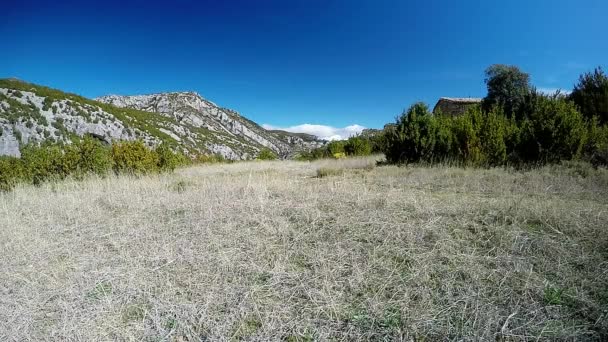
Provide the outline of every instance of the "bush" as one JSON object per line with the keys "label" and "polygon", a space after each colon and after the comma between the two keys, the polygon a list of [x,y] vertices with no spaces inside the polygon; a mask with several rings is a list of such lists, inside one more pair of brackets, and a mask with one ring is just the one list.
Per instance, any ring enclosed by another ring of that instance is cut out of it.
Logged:
{"label": "bush", "polygon": [[27,177],[23,164],[22,160],[18,158],[6,156],[0,156],[0,191],[8,191],[12,189],[18,182],[25,181]]}
{"label": "bush", "polygon": [[478,165],[484,159],[482,153],[482,142],[480,132],[482,125],[482,114],[479,108],[470,108],[464,115],[453,118],[452,127],[454,146],[452,150],[455,159],[468,164]]}
{"label": "bush", "polygon": [[587,137],[583,149],[583,153],[586,159],[594,165],[596,166],[601,165],[608,165],[608,125],[600,126],[597,117],[594,117],[589,123]]}
{"label": "bush", "polygon": [[72,172],[72,168],[73,164],[64,160],[64,153],[59,145],[55,145],[45,144],[39,147],[31,143],[22,147],[21,152],[21,157],[26,168],[27,179],[36,185],[40,184],[45,181],[53,179],[62,179]]}
{"label": "bush", "polygon": [[146,174],[158,171],[159,160],[158,155],[148,148],[145,145],[142,141],[138,140],[136,141],[126,141],[115,143],[112,147],[113,170],[117,174],[124,173],[137,175]]}
{"label": "bush", "polygon": [[359,137],[351,137],[345,142],[344,147],[344,153],[349,156],[361,156],[370,155],[372,151],[372,147],[370,141],[366,139]]}
{"label": "bush", "polygon": [[277,155],[271,150],[267,148],[263,148],[258,154],[257,158],[255,159],[262,160],[275,160],[277,159]]}
{"label": "bush", "polygon": [[89,136],[85,136],[85,138],[80,142],[76,144],[78,157],[78,170],[81,175],[90,174],[105,176],[112,167],[113,163],[112,156],[110,148],[105,146],[98,140]]}
{"label": "bush", "polygon": [[558,162],[562,160],[568,160],[580,157],[585,140],[587,128],[584,120],[574,104],[559,96],[537,96],[528,114],[529,119],[525,119],[521,124],[520,142],[518,150],[519,155],[525,162]]}
{"label": "bush", "polygon": [[488,113],[484,119],[482,129],[480,133],[482,143],[481,147],[483,158],[483,162],[492,166],[501,165],[505,163],[507,156],[507,152],[505,140],[508,122],[502,113],[498,113],[494,111]]}
{"label": "bush", "polygon": [[163,143],[154,150],[158,157],[158,167],[159,171],[164,172],[174,171],[176,167],[180,165],[185,164],[186,160],[185,156],[173,152],[170,147]]}
{"label": "bush", "polygon": [[387,145],[385,153],[388,162],[394,163],[415,162],[432,159],[433,152],[438,125],[435,119],[430,112],[427,105],[423,103],[417,103],[412,106],[398,118],[395,127],[387,134]]}
{"label": "bush", "polygon": [[16,140],[20,142],[22,142],[22,134],[18,129],[14,128],[13,129],[13,134]]}

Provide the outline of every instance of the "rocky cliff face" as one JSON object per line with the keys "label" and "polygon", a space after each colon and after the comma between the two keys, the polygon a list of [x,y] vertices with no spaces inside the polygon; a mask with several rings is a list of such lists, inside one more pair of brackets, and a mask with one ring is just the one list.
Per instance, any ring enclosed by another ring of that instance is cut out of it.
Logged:
{"label": "rocky cliff face", "polygon": [[16,80],[0,80],[0,155],[10,155],[19,156],[19,145],[48,140],[61,141],[67,143],[78,137],[91,135],[109,143],[118,140],[143,139],[150,147],[165,142],[189,154],[218,154],[233,160],[254,158],[262,148],[269,148],[283,158],[287,158],[301,150],[308,150],[324,144],[312,136],[305,136],[277,131],[268,131],[234,111],[220,107],[192,92],[163,93],[148,95],[126,96],[109,95],[93,100]]}
{"label": "rocky cliff face", "polygon": [[222,136],[222,143],[229,146],[250,145],[256,150],[249,153],[255,153],[261,148],[269,148],[284,158],[297,150],[313,148],[323,144],[315,139],[304,139],[296,135],[282,134],[266,130],[255,123],[245,118],[235,111],[217,106],[212,102],[205,99],[195,92],[175,92],[146,95],[124,96],[110,95],[97,98],[97,101],[123,108],[131,108],[151,112],[155,112],[177,121],[180,125],[205,129]]}

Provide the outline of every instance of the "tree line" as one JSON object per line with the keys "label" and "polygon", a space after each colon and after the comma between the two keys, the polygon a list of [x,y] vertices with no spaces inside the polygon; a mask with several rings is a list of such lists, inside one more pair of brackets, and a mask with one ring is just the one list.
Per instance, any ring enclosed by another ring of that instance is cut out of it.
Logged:
{"label": "tree line", "polygon": [[515,66],[493,65],[485,70],[487,94],[479,105],[470,106],[464,114],[452,117],[438,112],[432,113],[427,105],[421,102],[413,104],[380,132],[363,136],[352,137],[345,141],[332,142],[303,156],[303,160],[345,155],[364,155],[372,153],[384,153],[388,163],[441,163],[450,162],[462,165],[485,166],[511,165],[516,166],[534,165],[559,162],[563,160],[585,160],[597,165],[608,165],[608,78],[600,67],[581,75],[570,94],[559,92],[548,94],[539,91],[531,85],[530,76]]}

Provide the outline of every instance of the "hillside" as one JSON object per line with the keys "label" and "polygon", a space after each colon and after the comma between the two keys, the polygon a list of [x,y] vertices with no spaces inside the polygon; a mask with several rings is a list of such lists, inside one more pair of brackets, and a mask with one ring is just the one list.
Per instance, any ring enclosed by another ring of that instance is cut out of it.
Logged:
{"label": "hillside", "polygon": [[182,92],[132,96],[108,95],[95,100],[14,79],[0,80],[0,155],[20,156],[19,147],[30,142],[50,141],[68,143],[89,134],[107,143],[117,140],[128,140],[141,139],[151,146],[164,142],[189,154],[217,154],[229,159],[236,160],[253,158],[263,148],[269,148],[285,159],[297,152],[324,144],[313,137],[304,137],[286,132],[278,133],[268,131],[234,111],[219,107],[194,92]]}

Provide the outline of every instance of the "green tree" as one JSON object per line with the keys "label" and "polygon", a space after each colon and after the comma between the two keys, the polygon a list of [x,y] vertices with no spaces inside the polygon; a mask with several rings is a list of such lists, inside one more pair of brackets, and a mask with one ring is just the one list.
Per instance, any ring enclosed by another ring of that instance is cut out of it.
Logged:
{"label": "green tree", "polygon": [[582,114],[589,119],[597,115],[600,124],[604,124],[608,123],[608,77],[603,71],[601,67],[597,67],[593,72],[586,73],[580,76],[578,82],[575,86],[569,98],[576,103]]}
{"label": "green tree", "polygon": [[502,107],[507,116],[511,116],[522,104],[525,96],[529,93],[530,87],[529,74],[522,72],[517,66],[513,66],[500,64],[496,64],[489,67],[485,70],[485,82],[487,86],[487,95],[483,101],[483,107],[486,112],[497,106]]}

